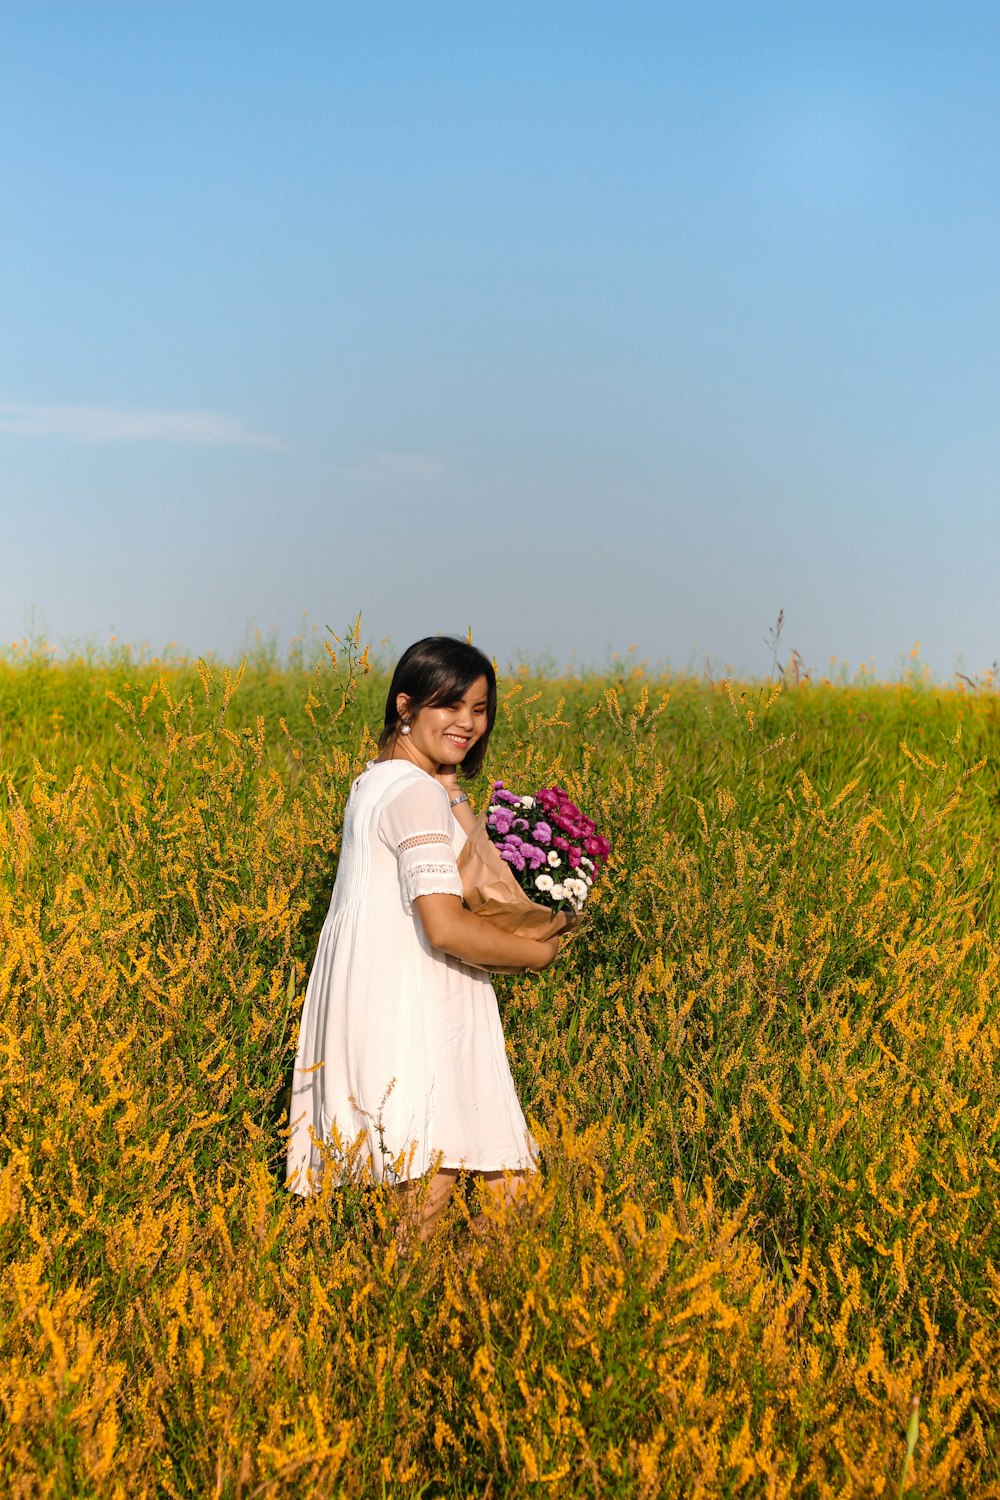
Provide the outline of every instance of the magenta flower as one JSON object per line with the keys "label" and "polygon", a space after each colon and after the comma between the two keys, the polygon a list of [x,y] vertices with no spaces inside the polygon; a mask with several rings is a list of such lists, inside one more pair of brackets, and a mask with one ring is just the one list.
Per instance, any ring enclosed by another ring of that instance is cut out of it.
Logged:
{"label": "magenta flower", "polygon": [[610,845],[606,838],[594,835],[585,839],[583,844],[584,852],[598,863],[602,863],[610,853]]}

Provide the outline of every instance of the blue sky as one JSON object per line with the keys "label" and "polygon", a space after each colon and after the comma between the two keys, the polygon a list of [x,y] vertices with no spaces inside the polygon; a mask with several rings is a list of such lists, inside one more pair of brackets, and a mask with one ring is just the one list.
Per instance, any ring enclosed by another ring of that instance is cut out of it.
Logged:
{"label": "blue sky", "polygon": [[122,639],[233,655],[255,627],[286,642],[303,624],[339,629],[362,610],[365,637],[402,646],[431,630],[465,633],[503,660],[522,651],[597,663],[634,643],[641,658],[767,674],[767,629],[785,608],[784,644],[820,672],[834,659],[892,675],[915,642],[937,675],[984,672],[1000,655],[1000,181],[1000,8],[987,3],[568,0],[360,3],[7,2],[0,53],[0,641],[22,637],[34,612],[54,641]]}

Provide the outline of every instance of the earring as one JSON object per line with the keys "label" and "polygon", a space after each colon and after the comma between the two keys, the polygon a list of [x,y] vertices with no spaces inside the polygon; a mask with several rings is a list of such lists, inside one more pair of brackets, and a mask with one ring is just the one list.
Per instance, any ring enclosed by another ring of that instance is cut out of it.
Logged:
{"label": "earring", "polygon": [[411,730],[411,727],[408,721],[404,721],[401,727],[401,734],[406,735],[410,734]]}

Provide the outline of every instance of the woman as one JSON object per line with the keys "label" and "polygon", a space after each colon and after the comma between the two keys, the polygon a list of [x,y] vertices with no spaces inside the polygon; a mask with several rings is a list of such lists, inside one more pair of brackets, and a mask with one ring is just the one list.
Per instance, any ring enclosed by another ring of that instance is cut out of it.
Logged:
{"label": "woman", "polygon": [[421,1201],[420,1239],[429,1239],[462,1169],[478,1174],[492,1192],[516,1193],[537,1165],[537,1146],[527,1129],[507,1061],[497,1001],[486,970],[511,967],[542,969],[556,958],[558,938],[543,942],[503,932],[464,907],[456,856],[476,820],[456,777],[479,774],[496,715],[496,680],[491,662],[472,645],[450,637],[429,637],[412,644],[396,665],[387,700],[379,756],[354,780],[347,803],[337,874],[303,1006],[291,1102],[286,1184],[302,1196],[315,1190],[324,1164],[318,1141],[333,1148],[332,1168],[342,1183],[347,1177],[346,1148],[356,1141],[375,1178],[416,1187],[429,1176]]}

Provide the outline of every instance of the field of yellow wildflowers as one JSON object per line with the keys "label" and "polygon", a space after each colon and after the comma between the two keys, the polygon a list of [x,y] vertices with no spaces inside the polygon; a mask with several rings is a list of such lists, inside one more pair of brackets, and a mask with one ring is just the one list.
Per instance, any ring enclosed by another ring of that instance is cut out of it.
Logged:
{"label": "field of yellow wildflowers", "polygon": [[372,751],[386,674],[369,668],[356,633],[320,662],[254,659],[243,670],[117,654],[56,661],[39,648],[7,652],[0,673],[0,1494],[18,1497],[331,1497],[670,1496],[999,1496],[1000,1242],[1000,887],[1000,696],[991,682],[942,689],[911,675],[896,683],[653,681],[627,662],[599,677],[510,676],[487,770],[519,788],[559,780],[611,838],[614,853],[586,920],[545,975],[496,979],[515,1081],[545,1162],[521,1210],[492,1207],[493,1234],[470,1234],[471,1187],[426,1256],[397,1264],[392,1191],[362,1186],[302,1201],[283,1190],[283,1128],[303,988],[335,871],[341,811],[351,779]]}

